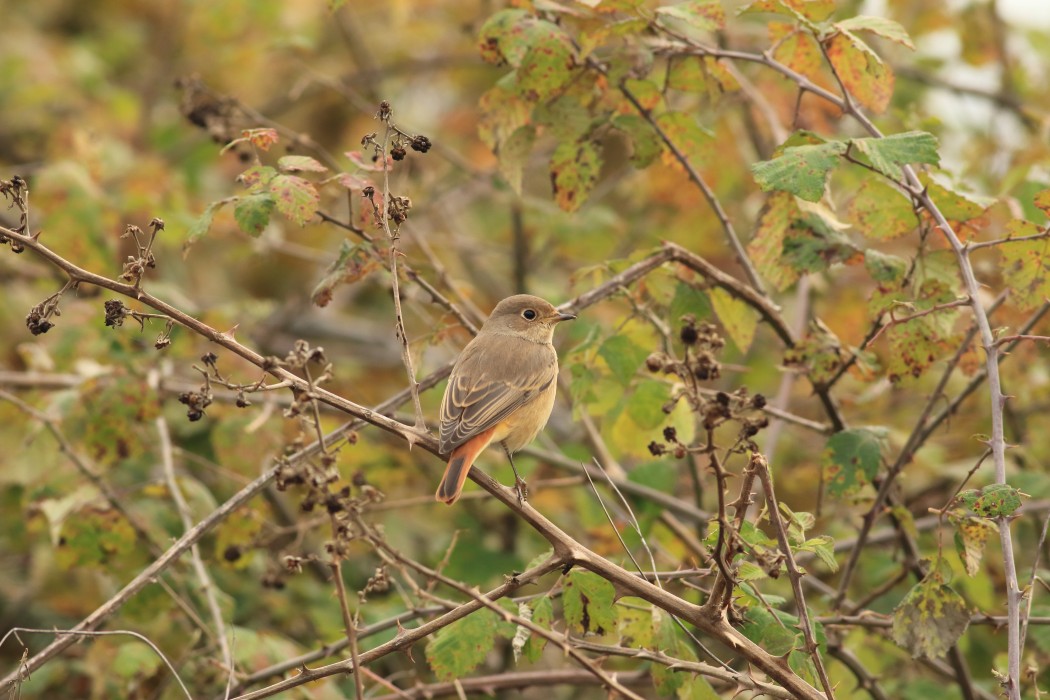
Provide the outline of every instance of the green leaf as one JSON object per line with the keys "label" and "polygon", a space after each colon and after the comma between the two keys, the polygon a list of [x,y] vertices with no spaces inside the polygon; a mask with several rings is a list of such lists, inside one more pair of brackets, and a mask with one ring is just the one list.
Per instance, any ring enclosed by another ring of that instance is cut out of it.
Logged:
{"label": "green leaf", "polygon": [[623,81],[623,88],[631,94],[638,103],[646,112],[661,111],[664,105],[664,97],[659,87],[653,82],[649,80],[641,80],[632,78],[628,78]]}
{"label": "green leaf", "polygon": [[762,567],[752,562],[746,560],[739,563],[736,572],[736,577],[742,581],[748,581],[761,580],[769,577]]}
{"label": "green leaf", "polygon": [[320,197],[314,185],[308,181],[297,176],[279,174],[272,179],[269,184],[269,189],[276,201],[276,209],[291,220],[301,226],[306,224],[314,215],[319,205]]}
{"label": "green leaf", "polygon": [[[886,369],[890,380],[895,382],[906,376],[917,378],[930,366],[957,347],[957,334],[952,331],[960,313],[957,308],[947,308],[893,325],[885,333],[890,344],[891,352],[886,362]],[[901,315],[906,315],[932,306],[931,300],[923,300],[908,305],[916,311],[903,311]]]}
{"label": "green leaf", "polygon": [[779,190],[789,192],[805,200],[815,202],[823,198],[827,174],[840,163],[840,155],[846,152],[846,144],[838,141],[831,141],[823,144],[785,148],[783,154],[771,160],[754,163],[751,168],[756,181],[764,191]]}
{"label": "green leaf", "polygon": [[550,166],[552,187],[556,202],[564,211],[571,212],[576,211],[587,198],[596,183],[601,167],[601,157],[596,144],[588,140],[576,142],[563,142],[555,149]]}
{"label": "green leaf", "polygon": [[504,81],[500,81],[482,95],[479,101],[480,117],[478,123],[479,138],[491,149],[496,152],[500,146],[520,128],[528,124],[532,113],[532,106],[514,91],[512,81],[510,86],[504,85]]}
{"label": "green leaf", "polygon": [[829,143],[828,139],[815,132],[805,129],[799,129],[794,132],[782,143],[775,148],[772,155],[775,158],[782,156],[787,149],[795,147],[806,146],[817,146]]}
{"label": "green leaf", "polygon": [[871,482],[877,474],[881,460],[881,453],[886,435],[885,429],[856,428],[841,431],[831,436],[826,443],[823,458],[823,463],[829,494],[833,496],[846,496],[854,493],[862,486]]}
{"label": "green leaf", "polygon": [[355,244],[345,239],[341,245],[339,256],[327,269],[321,280],[314,288],[311,295],[313,303],[323,308],[332,300],[335,289],[342,285],[355,282],[367,276],[381,266],[379,261],[371,254],[369,248],[362,244]]}
{"label": "green leaf", "polygon": [[575,62],[575,52],[569,39],[558,26],[545,22],[537,22],[537,26],[545,26],[546,31],[532,44],[519,65],[517,72],[517,90],[528,102],[537,102],[551,96],[571,79]]}
{"label": "green leaf", "polygon": [[838,339],[824,327],[813,325],[805,337],[784,353],[784,366],[803,369],[813,383],[818,385],[828,381],[836,374],[849,356]]}
{"label": "green leaf", "polygon": [[882,283],[887,282],[895,283],[900,281],[906,273],[908,265],[907,261],[900,257],[883,253],[874,249],[867,249],[865,253],[865,266],[874,281]]}
{"label": "green leaf", "polygon": [[242,231],[254,237],[258,237],[268,224],[272,213],[276,205],[274,198],[269,193],[260,193],[258,194],[251,194],[237,198],[233,213],[236,222]]}
{"label": "green leaf", "polygon": [[1043,189],[1036,193],[1033,198],[1034,205],[1046,215],[1050,216],[1050,189]]}
{"label": "green leaf", "polygon": [[989,522],[981,517],[952,515],[949,519],[955,528],[954,541],[957,553],[964,566],[967,575],[974,577],[980,570],[980,566],[986,543],[990,536],[996,532],[996,528]]}
{"label": "green leaf", "polygon": [[[252,563],[253,558],[249,556],[241,556],[245,549],[251,550],[250,544],[262,529],[266,517],[257,510],[241,510],[224,521],[215,529],[214,543],[215,560],[226,568],[243,570],[248,568]],[[237,556],[230,556],[232,551]]]}
{"label": "green leaf", "polygon": [[[652,608],[655,648],[663,651],[673,657],[689,661],[696,661],[696,656],[689,643],[684,638],[683,632],[669,615],[657,608]],[[685,686],[691,675],[660,664],[653,664],[651,668],[655,687],[659,697],[667,698],[675,696]]]}
{"label": "green leaf", "polygon": [[670,60],[666,81],[666,88],[686,92],[699,92],[705,90],[707,81],[703,65],[702,57],[696,56],[679,56]]}
{"label": "green leaf", "polygon": [[[835,228],[816,211],[805,214],[787,234],[784,239],[782,253],[784,261],[796,270],[809,273],[823,271],[835,263],[848,263],[860,259],[860,251],[846,236]],[[796,225],[803,222],[804,226]]]}
{"label": "green leaf", "polygon": [[643,429],[654,429],[665,423],[667,416],[662,409],[669,397],[668,386],[661,382],[650,380],[645,380],[638,383],[628,400],[626,409],[629,415],[636,425]]}
{"label": "green leaf", "polygon": [[801,215],[794,197],[786,192],[775,192],[768,198],[759,218],[755,233],[747,247],[747,252],[762,276],[778,290],[784,290],[796,281],[800,275],[798,269],[784,263],[783,250],[785,238],[793,229]]}
{"label": "green leaf", "polygon": [[523,167],[532,149],[535,139],[535,129],[531,126],[523,126],[514,131],[507,139],[499,144],[496,149],[500,173],[516,194],[520,196],[522,191],[522,173]]}
{"label": "green leaf", "polygon": [[864,41],[849,31],[841,31],[830,38],[825,44],[827,56],[840,80],[852,97],[863,106],[877,113],[883,112],[888,105],[893,93],[895,78],[891,69]]}
{"label": "green leaf", "polygon": [[834,546],[834,540],[829,536],[821,536],[803,541],[801,545],[797,546],[797,551],[807,551],[815,554],[828,569],[832,572],[838,571],[839,566],[835,555]]}
{"label": "green leaf", "polygon": [[667,137],[691,163],[694,167],[704,162],[709,156],[712,147],[714,143],[712,134],[700,126],[692,113],[676,112],[667,112],[656,117],[656,122]]}
{"label": "green leaf", "polygon": [[725,28],[725,14],[720,0],[689,0],[689,1],[674,5],[657,8],[656,12],[659,17],[665,17],[680,20],[692,27],[704,31],[711,31]]}
{"label": "green leaf", "polygon": [[138,640],[119,645],[109,661],[112,672],[118,677],[129,683],[139,679],[149,677],[158,670],[162,662],[159,656],[147,645]]}
{"label": "green leaf", "polygon": [[[597,47],[609,44],[612,39],[624,36],[634,36],[645,30],[648,26],[648,20],[640,18],[633,18],[614,21],[604,21],[595,25],[583,25],[577,37],[581,60],[590,55]],[[604,2],[603,7],[608,9],[609,3]],[[635,10],[624,10],[630,12]]]}
{"label": "green leaf", "polygon": [[776,616],[762,606],[752,606],[745,611],[745,622],[739,629],[746,637],[760,646],[767,652],[774,656],[785,656],[793,650],[802,646],[802,633],[794,626],[799,622],[793,616],[775,610]]}
{"label": "green leaf", "polygon": [[154,445],[153,438],[139,430],[153,421],[160,413],[156,392],[148,386],[144,376],[118,375],[111,382],[87,382],[81,385],[78,401],[69,414],[67,430],[80,440],[92,459],[101,466],[108,466],[129,458],[147,454]]}
{"label": "green leaf", "polygon": [[819,82],[824,68],[824,58],[818,43],[812,34],[793,25],[785,25],[792,30],[784,36],[777,37],[773,57],[790,68],[814,81]]}
{"label": "green leaf", "polygon": [[847,208],[847,214],[857,229],[867,237],[879,241],[893,239],[915,230],[918,226],[918,221],[911,203],[898,189],[877,180],[870,179],[861,184]]}
{"label": "green leaf", "polygon": [[183,243],[183,255],[187,254],[190,248],[201,238],[206,235],[212,224],[215,213],[226,203],[226,199],[210,203],[201,215],[190,227],[187,232],[187,237]]}
{"label": "green leaf", "polygon": [[993,484],[983,488],[970,506],[974,513],[983,517],[993,518],[1012,515],[1022,504],[1021,498],[1022,494],[1019,490],[1007,484]]}
{"label": "green leaf", "polygon": [[820,22],[828,18],[835,9],[835,0],[756,0],[740,10],[738,14],[762,12],[767,12],[790,16],[804,22],[807,26],[811,26],[812,22]]}
{"label": "green leaf", "polygon": [[565,578],[563,589],[563,610],[566,622],[571,629],[578,633],[601,635],[612,633],[617,629],[617,610],[614,605],[615,589],[611,583],[594,573],[574,568]]}
{"label": "green leaf", "polygon": [[657,490],[669,494],[674,493],[678,478],[678,469],[674,464],[668,461],[652,461],[635,466],[628,474],[628,480]]}
{"label": "green leaf", "polygon": [[663,146],[659,136],[648,121],[636,114],[624,114],[614,116],[611,121],[612,125],[627,136],[631,144],[630,162],[637,168],[643,169],[649,166],[662,152]]}
{"label": "green leaf", "polygon": [[692,285],[685,282],[677,282],[675,293],[668,309],[668,319],[675,328],[679,327],[682,317],[691,313],[696,319],[700,320],[711,317],[712,312],[710,303],[704,292]]}
{"label": "green leaf", "polygon": [[959,191],[944,177],[938,173],[920,172],[919,177],[929,196],[949,222],[964,222],[975,218],[979,216],[994,203],[994,199],[978,197],[972,194]]}
{"label": "green leaf", "polygon": [[544,126],[557,142],[569,141],[579,141],[591,132],[594,119],[588,109],[584,107],[576,97],[568,95],[562,95],[546,103],[538,105],[534,111],[534,118],[537,124]]}
{"label": "green leaf", "polygon": [[970,621],[971,613],[962,597],[944,583],[941,575],[934,570],[909,592],[894,611],[892,634],[894,641],[916,658],[924,656],[933,659],[943,657],[947,652],[965,632]]}
{"label": "green leaf", "polygon": [[286,155],[278,159],[278,168],[285,173],[305,172],[312,172],[323,173],[328,171],[327,167],[312,157],[303,155]]}
{"label": "green leaf", "polygon": [[134,554],[136,538],[134,530],[124,517],[113,510],[103,510],[90,506],[86,506],[68,516],[62,524],[60,545],[55,554],[56,562],[64,569],[83,567],[98,567],[110,570],[116,560],[122,560]]}
{"label": "green leaf", "polygon": [[[1011,292],[1010,300],[1022,311],[1030,311],[1050,299],[1050,238],[1008,243],[998,247],[1002,260],[1002,275]],[[1025,221],[1014,220],[1007,223],[1007,229],[1011,237],[1038,234],[1039,230],[1035,225]]]}
{"label": "green leaf", "polygon": [[268,166],[264,166],[256,164],[251,166],[240,174],[237,179],[243,186],[253,191],[259,191],[260,188],[269,184],[278,173],[276,169]]}
{"label": "green leaf", "polygon": [[651,604],[639,598],[626,597],[617,602],[616,606],[618,622],[618,631],[621,645],[631,648],[642,649],[651,649],[653,645],[653,616],[651,610]]}
{"label": "green leaf", "polygon": [[676,695],[679,700],[719,700],[722,696],[717,693],[704,677],[698,674],[693,674],[688,678],[678,690]]}
{"label": "green leaf", "polygon": [[939,161],[938,142],[935,136],[926,132],[918,131],[911,131],[878,138],[859,138],[850,140],[850,145],[866,156],[876,170],[896,180],[902,179],[903,175],[900,165],[919,163],[937,165]]}
{"label": "green leaf", "polygon": [[[1027,635],[1044,654],[1050,652],[1050,625],[1040,624],[1030,624],[1027,630]],[[1031,617],[1043,618],[1050,617],[1050,605],[1045,605],[1033,604],[1031,610]]]}
{"label": "green leaf", "polygon": [[483,661],[493,647],[499,630],[499,619],[494,612],[486,608],[478,610],[436,632],[426,648],[426,658],[436,676],[443,681],[449,681],[467,676]]}
{"label": "green leaf", "polygon": [[495,13],[483,25],[479,33],[479,48],[481,56],[486,62],[498,65],[508,63],[512,66],[518,66],[528,50],[530,43],[529,30],[538,20],[523,9],[506,9]]}
{"label": "green leaf", "polygon": [[604,341],[598,351],[599,356],[603,358],[614,376],[624,388],[630,383],[636,372],[645,362],[648,352],[634,343],[626,335],[615,335]]}
{"label": "green leaf", "polygon": [[831,25],[842,31],[848,32],[865,31],[895,42],[913,50],[915,47],[905,29],[895,21],[884,17],[860,15],[836,22]]}
{"label": "green leaf", "polygon": [[[535,601],[532,612],[532,623],[547,629],[551,628],[553,617],[552,603],[547,595]],[[532,632],[523,649],[523,654],[530,662],[535,663],[540,659],[548,639]]]}
{"label": "green leaf", "polygon": [[757,311],[745,302],[738,299],[722,288],[712,287],[707,293],[714,311],[725,328],[727,333],[741,353],[746,353],[750,347],[754,337],[760,317]]}

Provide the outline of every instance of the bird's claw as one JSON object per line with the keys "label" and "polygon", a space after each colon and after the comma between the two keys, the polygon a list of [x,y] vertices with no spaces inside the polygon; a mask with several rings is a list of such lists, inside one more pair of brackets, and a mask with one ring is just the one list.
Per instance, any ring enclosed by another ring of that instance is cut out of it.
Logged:
{"label": "bird's claw", "polygon": [[516,476],[514,488],[518,497],[519,506],[523,505],[527,500],[528,492],[527,483],[519,477]]}

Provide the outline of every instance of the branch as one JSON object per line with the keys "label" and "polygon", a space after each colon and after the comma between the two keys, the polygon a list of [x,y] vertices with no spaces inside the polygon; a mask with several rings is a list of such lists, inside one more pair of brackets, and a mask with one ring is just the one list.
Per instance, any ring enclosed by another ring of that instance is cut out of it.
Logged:
{"label": "branch", "polygon": [[[626,85],[626,81],[621,81],[618,85],[619,90],[641,116],[657,134],[678,162],[685,170],[689,178],[701,191],[722,227],[728,242],[753,289],[764,296],[765,292],[761,279],[751,262],[737,232],[714,192],[691,163],[688,158],[660,125],[649,110],[644,107]],[[604,75],[608,75],[603,67],[589,56],[586,63]]]}
{"label": "branch", "polygon": [[780,507],[775,495],[773,481],[766,459],[761,454],[753,454],[749,467],[755,470],[764,487],[769,520],[773,527],[780,551],[783,555],[798,611],[800,624],[806,644],[806,650],[811,658],[828,700],[832,700],[834,695],[829,677],[820,654],[801,583],[803,573],[797,566],[785,526],[781,518]]}
{"label": "branch", "polygon": [[[195,544],[190,547],[191,560],[213,620],[227,678],[224,698],[229,698],[235,671],[233,655],[228,638],[225,624],[215,591],[215,586],[200,555],[199,548]],[[162,413],[155,420],[158,436],[161,459],[165,479],[185,531],[190,531],[193,526],[189,506],[182,493],[175,476],[172,446],[166,419]]]}
{"label": "branch", "polygon": [[[459,679],[453,682],[435,683],[402,690],[395,694],[389,694],[372,696],[373,700],[386,700],[396,698],[408,698],[412,700],[420,700],[448,696],[462,697],[459,693],[483,693],[489,695],[501,695],[500,691],[511,690],[522,690],[563,685],[578,687],[595,685],[602,681],[587,671],[573,669],[563,670],[554,670],[546,669],[540,671],[518,672],[504,672],[493,675]],[[652,683],[651,673],[646,669],[642,670],[616,673],[617,681],[624,686],[649,687]]]}
{"label": "branch", "polygon": [[[402,631],[393,639],[372,649],[360,653],[358,662],[363,666],[394,652],[403,650],[440,629],[484,607],[479,600],[471,600],[441,616],[416,628]],[[324,677],[352,672],[353,660],[329,664],[312,670],[302,666],[298,675],[262,689],[239,696],[233,700],[252,700],[276,695],[284,691]],[[510,579],[484,596],[492,602],[506,596],[521,587],[564,565],[562,558],[555,556],[537,566]],[[511,499],[516,503],[516,496]]]}
{"label": "branch", "polygon": [[[78,283],[88,283],[134,299],[166,315],[182,326],[241,357],[300,391],[310,391],[310,386],[307,381],[282,368],[271,358],[267,358],[236,341],[232,335],[218,331],[160,299],[132,285],[124,284],[80,268],[40,243],[36,238],[18,233],[0,226],[0,234],[8,237],[30,249],[67,274],[70,279]],[[436,441],[428,434],[389,418],[321,388],[313,388],[317,399],[325,403],[401,437],[410,444],[420,444],[428,449],[432,446],[436,451]]]}

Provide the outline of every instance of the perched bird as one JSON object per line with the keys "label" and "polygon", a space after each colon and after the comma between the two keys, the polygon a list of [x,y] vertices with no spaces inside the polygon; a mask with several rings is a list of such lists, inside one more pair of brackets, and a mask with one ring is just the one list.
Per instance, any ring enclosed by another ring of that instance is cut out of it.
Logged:
{"label": "perched bird", "polygon": [[524,483],[517,474],[511,455],[531,442],[545,425],[552,411],[557,388],[558,362],[552,339],[555,325],[577,316],[558,311],[552,304],[538,297],[523,294],[509,297],[499,302],[476,336],[464,349],[455,362],[442,402],[440,413],[440,453],[450,457],[435,498],[450,505],[459,498],[468,473],[477,456],[493,441],[501,443],[511,462],[520,500],[525,498]]}

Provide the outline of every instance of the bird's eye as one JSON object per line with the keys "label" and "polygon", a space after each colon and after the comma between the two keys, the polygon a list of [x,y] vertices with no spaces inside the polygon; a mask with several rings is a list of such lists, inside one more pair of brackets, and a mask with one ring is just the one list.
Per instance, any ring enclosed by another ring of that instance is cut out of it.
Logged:
{"label": "bird's eye", "polygon": [[525,309],[522,313],[523,318],[530,321],[535,319],[537,316],[537,312],[532,309]]}

